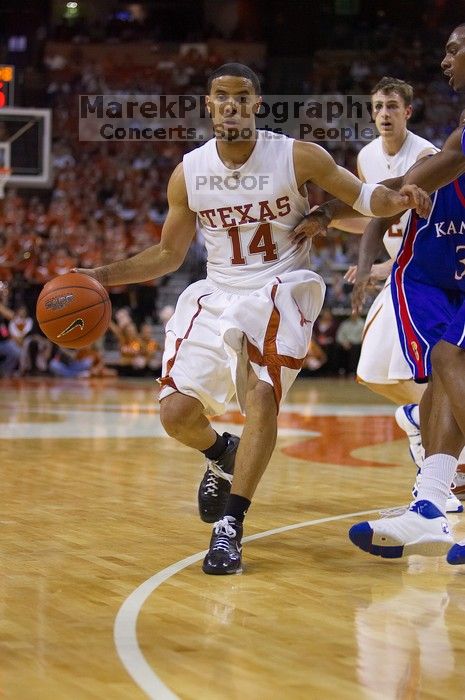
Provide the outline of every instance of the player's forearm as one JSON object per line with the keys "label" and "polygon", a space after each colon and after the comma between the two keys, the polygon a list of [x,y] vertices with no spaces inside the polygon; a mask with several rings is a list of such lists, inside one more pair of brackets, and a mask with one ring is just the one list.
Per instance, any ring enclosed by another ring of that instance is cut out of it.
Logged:
{"label": "player's forearm", "polygon": [[405,211],[405,203],[396,190],[381,184],[372,193],[370,201],[370,207],[374,217],[382,217],[380,218],[391,217]]}
{"label": "player's forearm", "polygon": [[[360,212],[356,210],[350,205],[338,199],[334,199],[327,202],[319,208],[326,216],[330,226],[353,233],[363,233],[369,218],[361,216]],[[374,217],[389,217],[405,209],[397,194],[388,187],[380,185],[373,192],[370,199],[370,207]]]}
{"label": "player's forearm", "polygon": [[339,228],[338,224],[340,223],[345,227],[341,229],[351,231],[344,226],[351,226],[347,220],[348,219],[355,219],[360,218],[360,213],[356,211],[348,204],[338,199],[332,199],[319,207],[318,210],[323,212],[326,215],[329,226]]}
{"label": "player's forearm", "polygon": [[[331,199],[319,208],[324,211],[327,216],[331,226],[347,231],[355,233],[362,233],[367,224],[367,219],[361,216],[351,205],[344,202],[339,199]],[[371,198],[371,205],[374,216],[393,216],[390,190],[398,191],[404,183],[402,177],[391,178],[379,184],[385,187],[376,188]],[[373,204],[378,210],[373,209]],[[351,219],[350,223],[347,219]]]}
{"label": "player's forearm", "polygon": [[424,158],[416,162],[403,177],[403,184],[415,184],[430,194],[440,188],[446,185],[454,180],[465,172],[465,155],[462,149],[462,125],[452,133],[448,138],[442,150],[438,153],[427,158]]}
{"label": "player's forearm", "polygon": [[433,155],[430,159],[425,159],[425,162],[421,162],[415,167],[408,171],[403,178],[403,184],[416,184],[430,194],[450,183],[465,172],[465,158],[461,153],[457,154],[445,154],[441,153],[436,163],[432,162],[438,157]]}
{"label": "player's forearm", "polygon": [[145,282],[165,275],[177,270],[183,261],[178,254],[164,248],[159,244],[149,248],[130,258],[99,267],[94,270],[96,278],[105,286],[111,286],[125,284]]}
{"label": "player's forearm", "polygon": [[330,221],[330,226],[339,230],[355,234],[361,235],[364,231],[370,220],[369,218],[365,217],[361,217],[357,218],[340,219],[334,219]]}
{"label": "player's forearm", "polygon": [[388,278],[391,272],[395,259],[396,258],[391,258],[381,263],[373,265],[371,272],[372,278],[377,279],[384,280]]}
{"label": "player's forearm", "polygon": [[373,219],[370,221],[361,239],[359,250],[359,254],[357,268],[357,279],[365,278],[369,278],[373,264],[380,253],[382,248],[382,243],[384,234],[392,220],[392,218]]}

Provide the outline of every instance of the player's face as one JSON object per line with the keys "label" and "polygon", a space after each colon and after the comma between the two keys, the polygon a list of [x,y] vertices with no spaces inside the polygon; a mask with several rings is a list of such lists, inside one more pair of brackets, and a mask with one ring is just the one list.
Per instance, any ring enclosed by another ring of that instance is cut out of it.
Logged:
{"label": "player's face", "polygon": [[406,106],[402,96],[396,92],[392,92],[385,94],[378,90],[372,97],[373,116],[375,120],[376,127],[381,136],[386,136],[391,137],[400,136],[405,130],[407,122],[412,113],[412,106]]}
{"label": "player's face", "polygon": [[207,107],[213,122],[216,137],[230,141],[249,140],[255,136],[255,115],[259,108],[261,99],[256,93],[251,81],[247,78],[230,76],[222,76],[213,80],[210,93],[206,98]]}
{"label": "player's face", "polygon": [[449,85],[456,91],[460,91],[465,89],[465,27],[458,27],[450,36],[446,45],[446,51],[445,56],[441,64],[444,74],[449,79]]}

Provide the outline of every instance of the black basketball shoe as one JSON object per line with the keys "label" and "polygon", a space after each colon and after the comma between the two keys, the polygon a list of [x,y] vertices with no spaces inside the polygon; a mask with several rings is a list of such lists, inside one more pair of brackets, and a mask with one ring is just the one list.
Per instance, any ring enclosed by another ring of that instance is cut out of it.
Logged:
{"label": "black basketball shoe", "polygon": [[228,443],[226,448],[220,457],[216,460],[207,460],[207,468],[198,489],[198,505],[200,517],[204,522],[213,523],[217,521],[222,517],[226,503],[231,487],[235,458],[240,438],[237,436],[227,433],[223,433],[223,436],[228,438]]}
{"label": "black basketball shoe", "polygon": [[238,574],[242,572],[242,563],[241,558],[242,550],[241,541],[243,529],[242,524],[238,522],[231,516],[226,516],[215,524],[211,538],[209,551],[205,557],[202,568],[205,574],[219,575]]}

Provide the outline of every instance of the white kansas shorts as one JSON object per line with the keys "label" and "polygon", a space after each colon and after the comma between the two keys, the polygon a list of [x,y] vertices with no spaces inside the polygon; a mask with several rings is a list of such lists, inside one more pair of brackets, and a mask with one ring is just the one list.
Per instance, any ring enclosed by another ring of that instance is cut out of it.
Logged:
{"label": "white kansas shorts", "polygon": [[399,341],[397,325],[392,299],[390,285],[390,277],[386,284],[371,306],[366,319],[362,340],[361,353],[357,369],[357,376],[367,383],[388,384],[395,384],[401,381],[408,380],[413,378],[410,368],[406,361]]}
{"label": "white kansas shorts", "polygon": [[248,361],[259,378],[272,385],[278,407],[284,398],[297,375],[306,356],[314,322],[322,307],[326,287],[321,277],[314,272],[298,270],[280,275],[261,289],[238,293],[219,289],[208,280],[202,280],[189,286],[180,296],[173,316],[167,324],[161,383],[160,400],[176,391],[198,399],[210,415],[224,414],[227,404],[236,392],[240,408],[244,413],[248,366]]}

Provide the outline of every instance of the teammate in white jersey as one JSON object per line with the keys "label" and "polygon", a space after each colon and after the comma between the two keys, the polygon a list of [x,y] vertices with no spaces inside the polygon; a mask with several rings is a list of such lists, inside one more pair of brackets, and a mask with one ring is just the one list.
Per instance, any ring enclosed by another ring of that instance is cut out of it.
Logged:
{"label": "teammate in white jersey", "polygon": [[[168,434],[205,455],[208,466],[198,492],[201,519],[215,523],[209,550],[202,566],[207,574],[228,574],[241,572],[241,540],[244,515],[275,447],[279,406],[304,361],[314,322],[322,305],[325,287],[321,278],[309,270],[309,240],[302,247],[293,242],[292,233],[308,211],[304,185],[311,180],[365,215],[388,216],[413,207],[426,214],[431,202],[415,185],[396,192],[381,186],[363,184],[345,168],[340,168],[322,147],[266,132],[256,132],[255,115],[260,106],[260,84],[254,72],[240,64],[226,64],[211,74],[206,102],[217,137],[184,157],[171,176],[168,186],[169,208],[160,243],[131,258],[92,270],[80,270],[109,285],[146,281],[174,271],[182,264],[198,224],[205,238],[208,259],[207,278],[189,286],[179,298],[174,315],[167,325],[160,404],[161,421]],[[242,438],[215,432],[206,416],[222,413],[235,392],[246,418]]]}
{"label": "teammate in white jersey", "polygon": [[[400,248],[404,229],[408,216],[407,211],[385,234],[383,241],[390,258],[388,262],[377,266],[373,273],[379,279],[387,277],[386,284],[369,311],[366,322],[361,354],[357,372],[358,380],[374,391],[385,396],[398,405],[419,402],[423,391],[412,379],[412,374],[403,355],[399,341],[389,285],[389,273]],[[412,112],[413,91],[411,86],[401,80],[385,77],[372,89],[372,104],[375,121],[380,136],[363,148],[358,155],[358,171],[360,179],[365,182],[377,182],[405,174],[417,159],[438,152],[433,144],[407,130],[407,124]],[[352,280],[353,268],[347,275]]]}
{"label": "teammate in white jersey", "polygon": [[[357,381],[396,404],[396,419],[400,427],[408,434],[411,455],[417,466],[419,480],[424,454],[421,440],[419,410],[418,405],[426,387],[413,381],[411,369],[406,361],[400,344],[390,288],[390,271],[399,251],[409,213],[405,212],[385,233],[383,241],[390,258],[386,262],[372,266],[372,281],[387,280],[371,307],[367,316],[362,341],[362,347],[357,370]],[[371,93],[373,114],[379,137],[362,148],[357,159],[358,173],[361,180],[368,183],[378,182],[404,175],[415,162],[438,151],[434,144],[408,130],[407,125],[412,113],[413,87],[398,78],[384,77],[374,87]],[[356,223],[349,220],[338,223],[338,227],[359,233],[363,232],[366,221]],[[447,504],[447,512],[462,512],[464,507],[451,491]],[[354,283],[357,268],[353,265],[344,276],[347,281]],[[418,484],[412,489],[415,497]]]}

